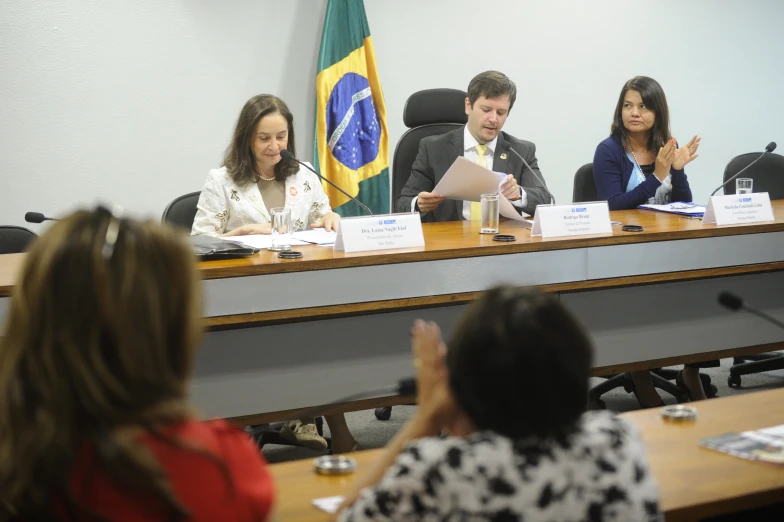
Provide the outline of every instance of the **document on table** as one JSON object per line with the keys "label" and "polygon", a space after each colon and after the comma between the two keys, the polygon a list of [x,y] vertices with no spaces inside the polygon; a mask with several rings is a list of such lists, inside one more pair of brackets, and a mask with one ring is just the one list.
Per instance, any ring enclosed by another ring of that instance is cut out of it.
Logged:
{"label": "document on table", "polygon": [[[257,248],[264,249],[269,248],[272,244],[273,237],[268,234],[256,234],[254,235],[234,236],[222,238],[230,241],[246,245]],[[306,242],[290,236],[289,241],[290,246],[300,246],[310,244]]]}
{"label": "document on table", "polygon": [[345,498],[342,496],[333,496],[317,499],[313,499],[312,504],[319,509],[327,513],[332,514],[336,513],[337,510]]}
{"label": "document on table", "polygon": [[482,194],[499,193],[499,187],[506,178],[505,174],[492,171],[460,156],[453,163],[432,191],[448,199],[452,199],[472,201],[479,201]]}
{"label": "document on table", "polygon": [[328,232],[323,228],[315,228],[317,229],[312,229],[293,233],[293,238],[311,244],[322,245],[331,245],[335,243],[337,235],[337,232],[333,231]]}
{"label": "document on table", "polygon": [[693,204],[693,203],[676,202],[662,205],[650,204],[639,205],[638,208],[680,215],[691,216],[697,216],[695,217],[703,216],[706,210],[705,206]]}

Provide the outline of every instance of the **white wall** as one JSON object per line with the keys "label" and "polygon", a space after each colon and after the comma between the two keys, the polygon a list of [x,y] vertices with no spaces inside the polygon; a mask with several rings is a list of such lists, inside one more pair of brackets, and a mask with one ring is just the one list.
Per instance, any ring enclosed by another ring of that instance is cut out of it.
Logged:
{"label": "white wall", "polygon": [[[0,4],[0,223],[22,224],[24,211],[37,210],[56,215],[103,198],[120,204],[130,212],[157,216],[176,195],[199,189],[208,170],[218,165],[243,102],[254,93],[273,92],[284,98],[295,112],[300,156],[310,160],[313,136],[314,76],[326,0],[280,0],[86,1],[3,0]],[[433,87],[465,87],[474,73],[493,68],[506,72],[518,85],[518,100],[504,130],[536,143],[541,168],[559,203],[570,201],[573,174],[581,164],[591,161],[596,144],[608,134],[612,112],[623,82],[638,73],[653,76],[663,85],[670,104],[673,134],[683,142],[696,132],[704,136],[700,159],[687,167],[696,201],[703,201],[720,179],[727,161],[736,154],[760,149],[773,139],[784,147],[784,73],[778,67],[784,48],[778,25],[784,17],[784,3],[777,0],[660,2],[535,0],[365,0],[387,104],[392,148],[405,129],[400,118],[405,100],[415,90]]]}

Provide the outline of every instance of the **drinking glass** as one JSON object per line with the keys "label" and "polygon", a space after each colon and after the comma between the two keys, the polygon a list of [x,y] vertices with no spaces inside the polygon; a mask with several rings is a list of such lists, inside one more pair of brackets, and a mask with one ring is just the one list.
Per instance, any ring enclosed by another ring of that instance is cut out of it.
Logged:
{"label": "drinking glass", "polygon": [[272,243],[268,250],[277,251],[287,251],[291,250],[290,240],[291,236],[291,208],[277,207],[270,209],[271,221],[271,229]]}
{"label": "drinking glass", "polygon": [[753,179],[749,178],[736,178],[736,194],[749,194],[753,192]]}
{"label": "drinking glass", "polygon": [[496,194],[482,194],[480,199],[481,213],[481,217],[480,234],[497,234],[499,230],[499,210],[500,206],[499,199],[499,194],[495,193]]}

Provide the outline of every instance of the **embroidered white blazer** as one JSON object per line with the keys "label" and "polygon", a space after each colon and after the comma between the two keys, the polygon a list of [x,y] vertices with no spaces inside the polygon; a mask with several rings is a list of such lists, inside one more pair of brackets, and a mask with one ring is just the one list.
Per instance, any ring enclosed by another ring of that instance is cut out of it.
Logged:
{"label": "embroidered white blazer", "polygon": [[[229,176],[224,166],[210,171],[200,195],[191,235],[204,235],[217,236],[245,225],[271,222],[270,214],[255,183],[249,183],[241,188]],[[291,209],[293,231],[304,230],[327,213],[332,211],[328,199],[318,178],[303,167],[297,173],[286,178],[285,183],[285,207]]]}

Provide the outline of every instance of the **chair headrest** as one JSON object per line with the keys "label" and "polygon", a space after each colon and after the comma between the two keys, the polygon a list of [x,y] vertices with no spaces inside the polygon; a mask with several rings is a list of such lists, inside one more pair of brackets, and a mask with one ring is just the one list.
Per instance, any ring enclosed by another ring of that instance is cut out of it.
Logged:
{"label": "chair headrest", "polygon": [[432,123],[449,123],[466,124],[467,118],[465,111],[465,99],[467,95],[465,91],[454,89],[439,88],[419,91],[411,95],[406,102],[404,109],[403,122],[409,129]]}

